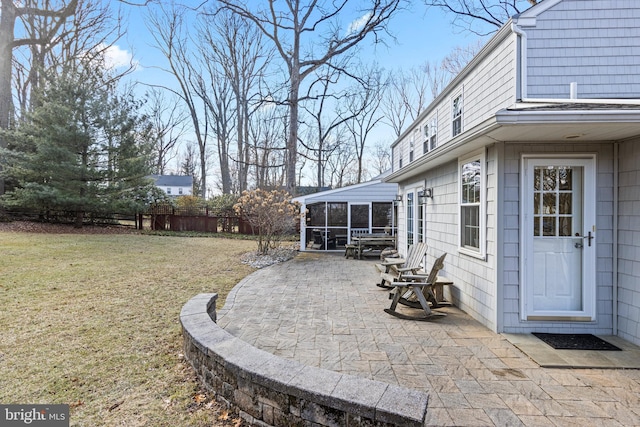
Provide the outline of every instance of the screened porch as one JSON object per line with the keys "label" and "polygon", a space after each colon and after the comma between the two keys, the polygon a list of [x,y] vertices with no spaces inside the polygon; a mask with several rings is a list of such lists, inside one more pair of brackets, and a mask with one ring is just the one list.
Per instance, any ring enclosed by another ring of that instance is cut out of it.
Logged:
{"label": "screened porch", "polygon": [[396,217],[393,202],[370,202],[366,203],[334,202],[317,202],[306,205],[306,222],[303,233],[306,249],[323,250],[344,250],[346,245],[350,243],[353,236],[359,234],[381,234],[396,235]]}

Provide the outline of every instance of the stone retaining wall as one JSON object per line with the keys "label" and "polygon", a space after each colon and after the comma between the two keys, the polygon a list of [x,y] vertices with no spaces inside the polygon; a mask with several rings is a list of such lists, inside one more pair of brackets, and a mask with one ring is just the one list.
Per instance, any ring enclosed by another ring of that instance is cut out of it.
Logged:
{"label": "stone retaining wall", "polygon": [[182,309],[180,319],[183,329],[185,357],[189,360],[203,384],[216,394],[217,398],[225,402],[238,411],[240,416],[251,424],[261,426],[392,426],[424,426],[429,396],[425,393],[368,379],[304,365],[294,361],[284,359],[256,348],[226,332],[215,323],[217,294],[200,294],[186,303]]}

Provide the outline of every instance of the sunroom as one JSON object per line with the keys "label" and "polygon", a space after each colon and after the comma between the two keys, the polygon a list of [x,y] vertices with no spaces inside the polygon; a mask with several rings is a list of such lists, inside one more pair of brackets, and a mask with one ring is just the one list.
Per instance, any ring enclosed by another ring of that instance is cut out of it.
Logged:
{"label": "sunroom", "polygon": [[396,204],[397,184],[381,182],[382,175],[373,180],[363,183],[332,190],[325,191],[297,197],[293,200],[301,204],[300,250],[344,251],[346,245],[351,243],[352,236],[364,234],[385,234],[395,236],[396,232]]}

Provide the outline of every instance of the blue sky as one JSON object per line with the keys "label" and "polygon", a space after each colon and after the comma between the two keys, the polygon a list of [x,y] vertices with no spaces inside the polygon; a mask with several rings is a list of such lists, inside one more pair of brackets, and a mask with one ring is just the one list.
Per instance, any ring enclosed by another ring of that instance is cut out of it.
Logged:
{"label": "blue sky", "polygon": [[[468,32],[464,32],[451,25],[451,17],[434,8],[428,10],[417,1],[409,10],[404,10],[394,18],[389,27],[396,40],[387,38],[387,45],[372,46],[370,39],[365,40],[361,48],[363,62],[377,61],[382,66],[391,70],[399,68],[408,69],[421,65],[428,61],[439,63],[454,47],[471,45],[479,38]],[[125,63],[132,53],[134,59],[142,66],[133,77],[144,82],[161,84],[171,80],[171,77],[152,68],[165,65],[165,59],[153,46],[153,39],[145,24],[145,8],[129,8],[128,29],[125,36],[117,44],[118,49],[112,52]]]}
{"label": "blue sky", "polygon": [[[386,45],[373,46],[370,37],[360,45],[361,59],[364,63],[377,61],[379,65],[389,70],[396,70],[400,68],[406,70],[423,65],[427,61],[437,64],[456,47],[464,47],[477,42],[478,37],[468,32],[463,32],[451,24],[452,16],[446,15],[438,9],[433,8],[428,10],[419,0],[410,9],[401,11],[390,23],[389,30],[395,37],[395,41],[390,38],[386,38]],[[114,55],[127,63],[132,52],[133,59],[140,64],[138,70],[131,75],[131,79],[148,84],[175,87],[175,80],[172,76],[153,67],[164,67],[167,61],[153,45],[154,41],[145,23],[144,17],[147,12],[142,8],[129,8],[129,20],[127,33],[117,44]],[[380,141],[393,142],[394,134],[391,128],[381,124],[370,136],[370,146]]]}

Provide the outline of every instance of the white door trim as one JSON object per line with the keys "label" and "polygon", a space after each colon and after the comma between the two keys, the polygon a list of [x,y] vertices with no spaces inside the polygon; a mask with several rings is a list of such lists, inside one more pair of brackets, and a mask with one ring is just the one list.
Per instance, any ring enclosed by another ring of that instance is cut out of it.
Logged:
{"label": "white door trim", "polygon": [[[546,320],[567,321],[594,321],[596,316],[596,227],[596,154],[527,154],[522,156],[521,165],[521,222],[520,226],[521,242],[521,281],[520,308],[521,320],[526,321]],[[593,238],[589,243],[585,238],[583,250],[582,275],[582,309],[573,311],[533,310],[533,283],[534,279],[533,252],[534,246],[532,208],[533,174],[532,170],[536,161],[540,161],[539,165],[558,166],[579,166],[584,168],[583,195],[583,229],[582,236],[590,233]]]}

